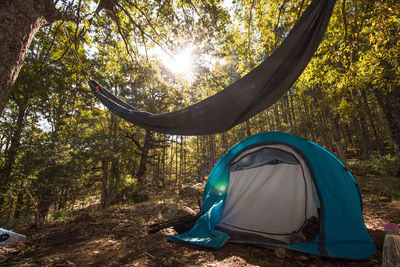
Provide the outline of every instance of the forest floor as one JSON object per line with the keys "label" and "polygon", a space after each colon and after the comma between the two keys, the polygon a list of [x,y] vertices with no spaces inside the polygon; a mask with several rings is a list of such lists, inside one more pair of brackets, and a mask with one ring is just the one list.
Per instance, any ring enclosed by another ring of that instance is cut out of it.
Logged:
{"label": "forest floor", "polygon": [[[12,248],[0,248],[2,262],[0,266],[381,266],[381,255],[366,261],[355,261],[332,259],[311,256],[288,250],[288,255],[284,258],[278,258],[272,250],[258,247],[233,244],[227,244],[218,250],[213,250],[185,244],[167,242],[167,236],[176,233],[171,229],[165,229],[155,234],[147,234],[147,225],[161,220],[160,211],[166,204],[172,202],[198,209],[196,199],[185,198],[172,191],[166,193],[153,191],[150,201],[138,204],[115,206],[99,211],[81,211],[74,217],[50,223],[39,230],[27,227],[21,228],[19,232],[28,236],[28,242],[23,250]],[[367,228],[374,233],[379,248],[382,244],[382,225],[387,222],[400,224],[400,179],[391,177],[357,177],[363,197],[364,209],[364,216]]]}

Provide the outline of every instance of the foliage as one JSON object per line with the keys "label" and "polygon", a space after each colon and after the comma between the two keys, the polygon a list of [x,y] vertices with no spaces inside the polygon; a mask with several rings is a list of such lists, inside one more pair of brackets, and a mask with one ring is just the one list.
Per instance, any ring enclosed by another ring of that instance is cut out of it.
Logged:
{"label": "foliage", "polygon": [[369,175],[395,176],[397,173],[400,166],[399,165],[395,157],[390,155],[380,156],[378,155],[369,160],[363,160],[351,161],[347,163],[352,173],[362,176]]}

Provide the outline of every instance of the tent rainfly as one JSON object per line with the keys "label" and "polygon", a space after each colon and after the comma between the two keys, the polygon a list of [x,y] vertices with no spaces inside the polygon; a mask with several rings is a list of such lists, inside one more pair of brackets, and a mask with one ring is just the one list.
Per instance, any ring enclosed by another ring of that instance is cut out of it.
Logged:
{"label": "tent rainfly", "polygon": [[251,136],[234,145],[218,162],[213,169],[205,188],[201,210],[204,214],[196,222],[192,229],[182,234],[169,236],[169,241],[184,242],[217,249],[223,246],[227,241],[271,247],[277,246],[312,254],[336,258],[359,259],[367,259],[376,253],[375,247],[365,227],[362,211],[362,203],[358,185],[347,167],[329,151],[310,141],[295,135],[277,132],[271,132]]}

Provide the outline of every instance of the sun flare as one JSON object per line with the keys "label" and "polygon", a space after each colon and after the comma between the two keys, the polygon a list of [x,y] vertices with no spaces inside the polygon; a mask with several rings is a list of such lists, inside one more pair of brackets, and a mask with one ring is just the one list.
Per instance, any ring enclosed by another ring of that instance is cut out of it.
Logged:
{"label": "sun flare", "polygon": [[177,75],[178,75],[187,80],[191,80],[193,77],[194,63],[194,59],[193,48],[189,47],[185,47],[178,50],[171,56],[164,54],[166,53],[159,54],[159,57],[162,63],[168,70]]}

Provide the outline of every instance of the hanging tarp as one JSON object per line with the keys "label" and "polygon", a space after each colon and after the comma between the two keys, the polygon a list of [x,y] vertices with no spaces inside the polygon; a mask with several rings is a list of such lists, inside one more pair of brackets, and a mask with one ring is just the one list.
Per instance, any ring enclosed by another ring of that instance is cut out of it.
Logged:
{"label": "hanging tarp", "polygon": [[101,102],[112,112],[137,126],[163,133],[179,135],[203,135],[224,132],[236,125],[243,122],[272,105],[283,95],[298,78],[311,59],[320,43],[325,32],[336,0],[313,0],[286,38],[270,57],[246,75],[218,93],[195,104],[179,110],[162,114],[154,114],[140,111],[119,99],[107,90],[94,81],[89,81],[90,87]]}

